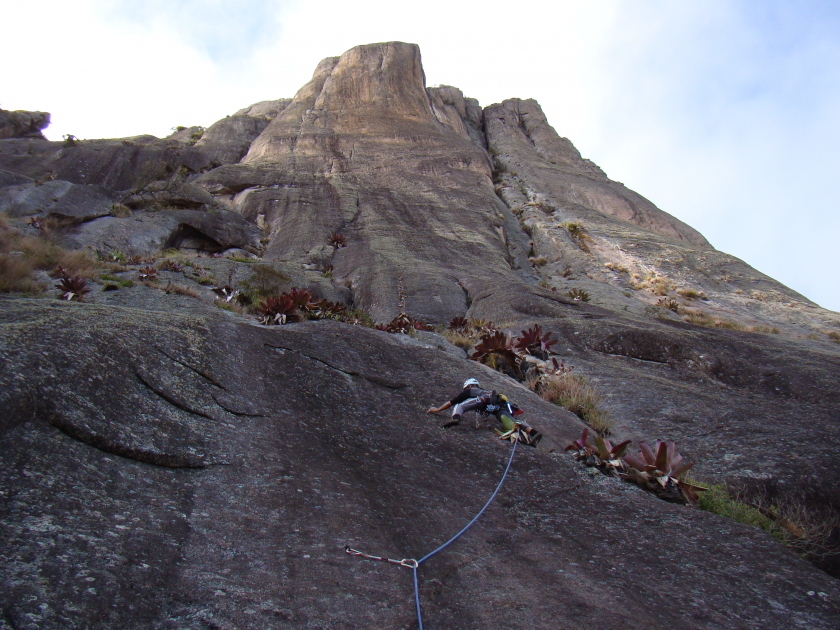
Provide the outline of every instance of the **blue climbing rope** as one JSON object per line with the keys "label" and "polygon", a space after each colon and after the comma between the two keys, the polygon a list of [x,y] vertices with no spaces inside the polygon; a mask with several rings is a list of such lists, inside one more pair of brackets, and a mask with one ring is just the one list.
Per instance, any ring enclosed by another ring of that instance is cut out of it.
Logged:
{"label": "blue climbing rope", "polygon": [[448,541],[413,564],[413,572],[416,606],[418,618],[419,630],[423,630],[420,603],[417,573],[417,569],[420,564],[442,550],[462,535],[468,528],[474,524],[491,503],[499,491],[506,477],[514,456],[518,439],[514,439],[510,457],[501,479],[495,490],[484,506],[472,520],[467,525]]}
{"label": "blue climbing rope", "polygon": [[346,553],[366,558],[367,559],[384,561],[389,563],[412,568],[416,606],[419,626],[419,630],[423,630],[419,593],[417,570],[420,564],[428,559],[449,545],[462,535],[468,528],[474,524],[491,503],[499,491],[507,475],[513,459],[518,441],[518,430],[513,443],[510,457],[502,477],[493,493],[484,506],[472,520],[454,536],[445,543],[419,560],[409,559],[397,560],[366,554],[351,548],[349,546],[345,546]]}

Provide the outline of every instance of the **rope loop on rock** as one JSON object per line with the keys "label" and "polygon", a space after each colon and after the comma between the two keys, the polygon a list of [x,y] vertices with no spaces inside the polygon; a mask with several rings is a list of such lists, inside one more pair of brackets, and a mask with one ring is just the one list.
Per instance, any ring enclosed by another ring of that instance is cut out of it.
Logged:
{"label": "rope loop on rock", "polygon": [[388,562],[413,569],[413,576],[416,606],[417,614],[418,618],[419,630],[423,630],[420,602],[417,570],[420,564],[428,559],[449,545],[457,539],[472,526],[488,507],[499,491],[507,475],[512,462],[519,439],[515,439],[507,465],[501,479],[498,484],[495,490],[484,506],[472,520],[454,536],[442,545],[419,560],[409,559],[397,560],[366,554],[345,545],[345,549],[346,553],[368,559]]}

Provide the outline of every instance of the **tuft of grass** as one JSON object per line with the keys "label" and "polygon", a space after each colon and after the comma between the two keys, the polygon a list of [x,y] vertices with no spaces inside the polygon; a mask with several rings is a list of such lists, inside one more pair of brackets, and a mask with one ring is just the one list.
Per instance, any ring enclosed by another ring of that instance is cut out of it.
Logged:
{"label": "tuft of grass", "polygon": [[838,553],[835,533],[840,523],[840,518],[835,514],[818,513],[805,507],[803,503],[795,499],[775,504],[759,500],[758,502],[748,501],[743,495],[735,495],[723,483],[712,485],[707,492],[701,493],[697,506],[703,509],[752,526],[759,527],[794,551],[817,563]]}
{"label": "tuft of grass", "polygon": [[213,285],[214,286],[218,284],[216,277],[210,273],[204,273],[199,275],[198,274],[193,278],[196,282],[202,285],[209,286]]}
{"label": "tuft of grass", "polygon": [[43,292],[46,288],[42,283],[36,281],[33,276],[34,268],[31,262],[22,258],[7,254],[0,254],[0,293],[13,293],[36,294]]}
{"label": "tuft of grass", "polygon": [[747,326],[739,322],[733,320],[727,319],[720,319],[714,321],[714,326],[716,327],[737,330],[746,330],[749,328]]}
{"label": "tuft of grass", "polygon": [[455,330],[443,329],[441,333],[450,343],[465,350],[469,350],[474,344],[474,339],[471,337]]}
{"label": "tuft of grass", "polygon": [[242,283],[245,293],[254,301],[273,295],[279,295],[289,288],[291,281],[290,276],[266,264],[256,264],[250,277]]}
{"label": "tuft of grass", "polygon": [[166,287],[163,287],[166,293],[172,293],[191,297],[196,298],[201,297],[198,291],[190,287],[183,285],[169,282]]}
{"label": "tuft of grass", "polygon": [[203,135],[206,130],[204,127],[199,126],[196,131],[193,132],[190,137],[189,142],[190,145],[194,145],[201,139]]}
{"label": "tuft of grass", "polygon": [[706,313],[700,310],[693,310],[685,309],[685,315],[683,320],[694,325],[707,326],[713,326],[715,322],[714,318],[713,318]]}
{"label": "tuft of grass", "polygon": [[593,242],[593,239],[587,234],[583,224],[571,221],[568,221],[561,224],[566,228],[572,240],[577,244],[580,249],[586,253],[592,253],[587,242]]}
{"label": "tuft of grass", "polygon": [[834,342],[836,343],[840,343],[840,333],[839,333],[835,331],[830,331],[832,332],[827,333],[828,338]]}
{"label": "tuft of grass", "polygon": [[667,295],[668,291],[675,286],[667,276],[659,276],[654,272],[646,274],[643,278],[637,274],[633,274],[633,279],[637,282],[631,282],[631,287],[635,290],[650,289],[655,295],[660,296]]}
{"label": "tuft of grass", "polygon": [[89,253],[83,250],[69,251],[59,249],[58,258],[58,266],[62,267],[68,275],[77,276],[88,279],[94,278],[100,270],[99,266]]}
{"label": "tuft of grass", "polygon": [[47,234],[27,235],[7,226],[0,231],[0,292],[39,293],[47,288],[35,279],[35,271],[40,270],[52,271],[61,265],[66,275],[78,276],[88,280],[97,274],[97,263],[83,251],[70,251],[62,249]]}
{"label": "tuft of grass", "polygon": [[375,320],[366,311],[356,308],[358,309],[352,309],[347,311],[345,321],[357,325],[370,328],[374,328],[376,324]]}
{"label": "tuft of grass", "polygon": [[214,305],[224,310],[242,315],[247,315],[249,312],[248,308],[234,301],[228,302],[224,300],[216,299],[214,301]]}
{"label": "tuft of grass", "polygon": [[131,217],[132,213],[131,209],[126,206],[122,204],[117,203],[112,205],[110,209],[110,215],[117,218],[126,218]]}
{"label": "tuft of grass", "polygon": [[739,522],[761,528],[782,542],[784,541],[783,529],[771,518],[765,515],[756,508],[731,496],[728,491],[725,483],[710,485],[709,490],[701,493],[697,506],[702,509],[721,515]]}
{"label": "tuft of grass", "polygon": [[565,374],[541,379],[537,389],[539,394],[542,398],[567,409],[579,417],[601,435],[608,435],[613,424],[609,413],[604,407],[604,398],[588,380],[585,376],[578,374]]}
{"label": "tuft of grass", "polygon": [[697,299],[703,296],[703,293],[693,289],[687,288],[680,288],[675,291],[680,295],[680,296],[687,300]]}
{"label": "tuft of grass", "polygon": [[614,272],[619,273],[629,273],[629,269],[620,263],[606,262],[604,266]]}
{"label": "tuft of grass", "polygon": [[776,327],[771,327],[763,325],[757,325],[749,327],[748,326],[748,330],[766,333],[776,334],[780,334],[780,330]]}

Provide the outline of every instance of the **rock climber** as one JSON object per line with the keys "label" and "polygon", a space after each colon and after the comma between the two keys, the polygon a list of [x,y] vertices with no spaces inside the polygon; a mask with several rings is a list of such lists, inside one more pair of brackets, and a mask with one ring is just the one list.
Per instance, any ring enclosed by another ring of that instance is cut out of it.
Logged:
{"label": "rock climber", "polygon": [[467,411],[471,411],[483,408],[486,404],[479,399],[483,396],[489,396],[491,392],[481,389],[478,380],[474,378],[469,378],[464,382],[462,391],[449,401],[438,407],[430,407],[427,413],[437,413],[454,406],[453,413],[451,419],[442,425],[443,428],[448,428],[459,424],[463,413]]}
{"label": "rock climber", "polygon": [[515,422],[512,416],[524,413],[522,409],[509,401],[506,396],[482,389],[477,379],[469,378],[463,384],[462,391],[449,401],[438,407],[430,407],[427,413],[436,413],[454,407],[451,419],[445,422],[441,427],[448,428],[459,424],[463,413],[470,411],[481,411],[488,412],[496,416],[503,426],[508,433],[519,426],[521,438],[520,440],[532,446],[536,445],[543,436],[525,422]]}

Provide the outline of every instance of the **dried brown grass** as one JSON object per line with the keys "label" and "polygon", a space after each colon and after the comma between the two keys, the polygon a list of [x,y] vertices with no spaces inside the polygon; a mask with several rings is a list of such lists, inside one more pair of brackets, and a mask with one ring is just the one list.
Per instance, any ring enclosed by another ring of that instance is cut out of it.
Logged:
{"label": "dried brown grass", "polygon": [[200,293],[196,289],[180,284],[169,282],[163,289],[168,293],[172,293],[186,296],[194,298],[200,298]]}
{"label": "dried brown grass", "polygon": [[450,343],[467,351],[475,345],[475,338],[457,331],[446,329],[441,332],[441,333]]}
{"label": "dried brown grass", "polygon": [[5,254],[0,254],[0,292],[5,293],[15,293],[38,294],[46,289],[45,285],[35,280],[34,275],[35,269],[31,262],[15,255]]}
{"label": "dried brown grass", "polygon": [[565,375],[543,377],[535,387],[537,392],[542,398],[567,409],[582,419],[600,434],[605,435],[609,433],[612,426],[612,420],[609,413],[604,407],[604,398],[584,376],[577,374],[563,374]]}

